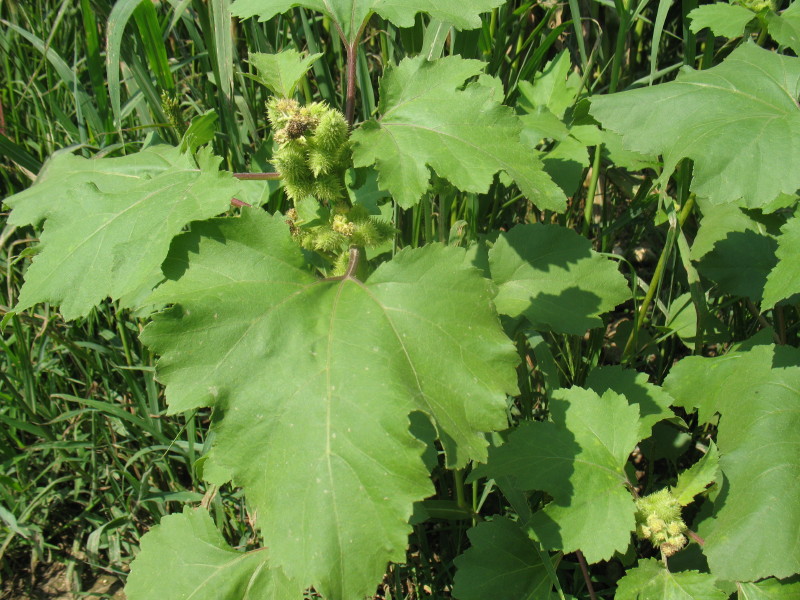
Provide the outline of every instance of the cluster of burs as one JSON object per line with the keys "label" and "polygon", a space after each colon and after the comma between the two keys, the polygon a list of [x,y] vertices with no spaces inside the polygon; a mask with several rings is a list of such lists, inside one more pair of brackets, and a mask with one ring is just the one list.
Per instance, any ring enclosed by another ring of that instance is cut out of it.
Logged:
{"label": "cluster of burs", "polygon": [[273,156],[272,163],[281,175],[287,195],[296,204],[311,196],[321,204],[328,219],[325,223],[305,226],[294,208],[288,211],[287,216],[293,234],[304,248],[326,253],[334,260],[334,271],[343,271],[346,266],[347,250],[352,246],[369,248],[379,246],[391,237],[395,231],[391,224],[374,218],[361,206],[351,206],[346,194],[344,179],[345,172],[350,165],[349,129],[342,113],[321,102],[315,102],[303,107],[293,99],[273,98],[268,102],[267,111],[277,149]]}
{"label": "cluster of burs", "polygon": [[687,541],[684,532],[688,529],[681,515],[681,506],[669,490],[664,489],[647,496],[643,497],[636,500],[636,520],[637,526],[636,531],[639,538],[649,540],[655,547],[659,548],[665,557],[672,556],[686,545]]}

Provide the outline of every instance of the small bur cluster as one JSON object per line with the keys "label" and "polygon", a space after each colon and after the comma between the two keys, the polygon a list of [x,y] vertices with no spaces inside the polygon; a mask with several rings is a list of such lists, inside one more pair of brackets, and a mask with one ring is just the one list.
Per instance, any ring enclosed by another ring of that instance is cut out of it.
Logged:
{"label": "small bur cluster", "polygon": [[352,246],[367,248],[376,248],[394,236],[395,230],[390,223],[374,218],[363,206],[357,205],[351,208],[345,204],[339,204],[334,207],[328,222],[318,226],[307,226],[297,225],[300,219],[296,210],[291,208],[286,215],[292,234],[304,249],[317,251],[333,257],[333,274],[341,274],[347,269],[348,249]]}
{"label": "small bur cluster", "polygon": [[292,235],[304,249],[320,252],[331,261],[334,275],[346,271],[350,247],[376,248],[391,238],[396,233],[391,224],[374,218],[362,205],[351,206],[345,195],[344,175],[349,165],[349,129],[342,113],[319,101],[302,107],[294,99],[272,98],[267,105],[268,118],[272,126],[277,147],[272,160],[274,166],[281,174],[287,194],[296,206],[310,197],[321,203],[322,222],[310,223],[303,222],[295,208],[290,209],[286,215]]}
{"label": "small bur cluster", "polygon": [[684,534],[687,528],[681,516],[681,506],[668,489],[664,489],[647,496],[643,497],[636,500],[636,534],[641,539],[647,539],[656,547],[660,549],[664,557],[670,557],[686,546],[687,540]]}
{"label": "small bur cluster", "polygon": [[324,103],[317,102],[301,107],[297,101],[285,98],[272,98],[267,105],[267,113],[274,132],[274,139],[278,147],[273,157],[272,162],[283,178],[287,195],[295,202],[311,196],[322,202],[331,204],[344,199],[343,175],[348,165],[348,126],[341,112],[330,108]]}

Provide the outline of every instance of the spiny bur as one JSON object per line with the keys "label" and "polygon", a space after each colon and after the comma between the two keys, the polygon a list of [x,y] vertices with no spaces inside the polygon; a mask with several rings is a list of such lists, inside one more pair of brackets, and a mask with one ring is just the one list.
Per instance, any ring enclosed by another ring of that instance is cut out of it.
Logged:
{"label": "spiny bur", "polygon": [[294,99],[272,98],[267,104],[267,115],[274,131],[274,139],[278,146],[272,162],[283,178],[287,194],[294,202],[312,194],[320,202],[332,204],[344,198],[343,176],[348,164],[348,126],[342,114],[324,103],[316,102],[302,107]]}
{"label": "spiny bur", "polygon": [[687,540],[684,534],[687,529],[681,515],[681,505],[668,489],[663,489],[650,495],[642,497],[636,500],[636,533],[639,538],[649,540],[655,547],[659,548],[665,557],[670,557],[683,548],[686,544]]}

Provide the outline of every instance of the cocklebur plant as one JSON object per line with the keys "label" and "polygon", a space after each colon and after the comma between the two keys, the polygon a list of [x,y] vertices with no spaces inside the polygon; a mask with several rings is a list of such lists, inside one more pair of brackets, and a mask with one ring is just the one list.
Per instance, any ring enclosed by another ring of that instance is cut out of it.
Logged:
{"label": "cocklebur plant", "polygon": [[[141,338],[158,357],[157,377],[165,386],[169,414],[211,407],[213,442],[202,459],[202,478],[211,485],[241,487],[264,546],[244,553],[228,544],[203,506],[167,516],[144,537],[125,589],[130,600],[301,598],[310,591],[333,600],[361,599],[374,593],[389,563],[405,561],[409,532],[442,505],[469,528],[471,547],[456,560],[455,598],[499,598],[513,589],[517,597],[548,598],[573,581],[571,570],[557,568],[571,552],[590,564],[617,559],[626,569],[617,597],[638,598],[691,585],[709,599],[722,597],[716,581],[741,583],[798,573],[796,446],[800,362],[796,350],[755,342],[714,358],[690,355],[673,365],[663,387],[624,365],[591,366],[585,374],[560,375],[549,339],[577,347],[589,329],[602,333],[604,315],[632,298],[629,283],[614,263],[574,230],[551,222],[569,206],[564,191],[553,181],[540,154],[522,139],[534,137],[516,111],[500,102],[502,82],[484,74],[485,63],[430,51],[384,66],[376,115],[361,124],[354,121],[355,52],[373,10],[398,25],[410,25],[420,10],[462,28],[479,24],[478,14],[501,3],[497,0],[444,1],[410,4],[238,0],[236,14],[267,19],[295,5],[323,11],[346,47],[345,110],[294,100],[292,91],[312,59],[295,56],[253,59],[290,77],[259,75],[282,86],[268,108],[276,149],[272,159],[295,208],[282,215],[250,207],[226,214],[243,184],[196,137],[177,148],[152,143],[135,155],[90,160],[64,153],[54,157],[32,188],[7,200],[13,225],[44,223],[40,251],[30,264],[17,311],[39,302],[58,303],[65,318],[83,317],[108,296],[122,307],[156,306]],[[714,70],[684,72],[676,82],[594,99],[588,116],[550,132],[600,144],[598,124],[616,132],[628,152],[659,156],[665,179],[686,157],[695,161],[691,189],[702,201],[701,232],[715,205],[730,205],[741,214],[726,222],[773,241],[778,249],[755,300],[770,308],[798,293],[792,259],[797,247],[797,221],[783,209],[780,234],[751,226],[742,208],[792,207],[799,184],[793,151],[797,130],[798,59],[743,45]],[[468,248],[434,243],[377,258],[368,277],[358,267],[366,248],[394,233],[341,179],[351,166],[364,169],[397,210],[431,202],[431,170],[460,193],[476,196],[502,184],[512,200],[521,193],[532,222],[494,231]],[[703,458],[681,473],[670,494],[681,507],[698,499],[711,516],[684,529],[672,499],[664,511],[640,507],[639,532],[655,539],[668,561],[654,564],[646,547],[637,566],[629,553],[637,527],[636,481],[628,469],[631,451],[658,439],[657,425],[684,426],[673,405],[715,433],[719,450],[704,437]],[[567,85],[564,57],[529,98],[550,97],[548,114],[531,106],[552,125],[572,112],[581,86]],[[769,160],[741,149],[742,128],[728,129],[726,116],[746,112],[772,145]],[[668,570],[681,535],[702,541],[708,568],[699,560],[686,571]],[[698,269],[723,287],[742,284],[718,263]],[[546,380],[535,401],[521,389],[531,365]],[[453,489],[454,500],[436,495],[431,469]],[[688,248],[675,219],[668,248]],[[501,487],[493,512],[477,500],[495,487]],[[704,110],[685,110],[688,97]],[[694,256],[682,256],[691,276]],[[715,229],[710,246],[726,238]],[[464,486],[474,486],[471,505]]]}

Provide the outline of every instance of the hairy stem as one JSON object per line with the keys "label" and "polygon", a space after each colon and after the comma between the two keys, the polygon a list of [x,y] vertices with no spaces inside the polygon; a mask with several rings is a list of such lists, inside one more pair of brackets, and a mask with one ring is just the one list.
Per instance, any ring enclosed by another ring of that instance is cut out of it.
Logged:
{"label": "hairy stem", "polygon": [[576,550],[575,553],[578,559],[579,563],[587,588],[591,600],[598,600],[596,595],[593,587],[585,558],[580,550]]}
{"label": "hairy stem", "polygon": [[346,104],[345,115],[348,126],[352,127],[354,119],[355,103],[355,89],[356,77],[355,73],[356,67],[356,53],[357,41],[352,44],[347,44],[346,49]]}
{"label": "hairy stem", "polygon": [[360,254],[359,249],[355,247],[351,247],[349,250],[349,260],[347,269],[343,277],[345,279],[355,278],[355,274],[358,268],[360,258]]}
{"label": "hairy stem", "polygon": [[281,174],[276,172],[270,172],[268,173],[233,173],[233,175],[236,179],[243,180],[277,180],[281,178]]}

